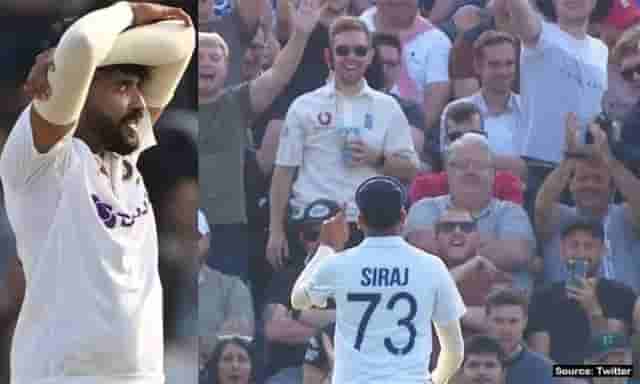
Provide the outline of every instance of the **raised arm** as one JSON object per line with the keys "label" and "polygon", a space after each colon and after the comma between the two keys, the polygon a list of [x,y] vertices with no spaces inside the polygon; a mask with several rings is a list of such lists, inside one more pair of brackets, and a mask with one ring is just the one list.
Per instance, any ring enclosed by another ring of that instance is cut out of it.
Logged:
{"label": "raised arm", "polygon": [[493,8],[496,19],[496,24],[506,26],[511,33],[517,35],[523,42],[525,46],[532,47],[536,45],[539,39],[542,29],[542,22],[540,17],[533,7],[529,0],[495,0],[493,3]]}
{"label": "raised arm", "polygon": [[182,22],[162,22],[131,29],[121,34],[116,41],[110,54],[102,65],[131,63],[151,67],[150,76],[142,85],[142,93],[154,124],[162,112],[172,99],[179,84],[191,60],[195,47],[195,31],[189,18],[186,24]]}
{"label": "raised arm", "polygon": [[119,34],[134,23],[134,14],[131,6],[123,1],[112,6],[95,11],[81,18],[66,31],[55,51],[52,64],[47,75],[50,88],[49,98],[34,100],[31,112],[31,121],[33,129],[34,145],[39,152],[45,153],[71,130],[80,115],[86,100],[95,70],[102,61],[109,53]]}
{"label": "raised arm", "polygon": [[[549,238],[554,224],[558,221],[558,210],[554,209],[562,193],[569,183],[575,166],[575,159],[567,158],[562,161],[545,179],[536,196],[534,216],[535,226],[538,236],[543,240]],[[576,143],[577,121],[574,114],[568,114],[566,121],[566,132],[567,152],[575,152],[576,148]]]}
{"label": "raised arm", "polygon": [[277,57],[272,67],[251,83],[250,90],[250,100],[252,109],[255,114],[260,114],[266,110],[272,103],[276,96],[280,94],[295,72],[301,60],[310,35],[327,5],[327,3],[322,4],[321,0],[302,0],[300,6],[297,11],[291,9],[292,19],[293,31],[289,40]]}
{"label": "raised arm", "polygon": [[[87,97],[97,67],[110,63],[106,60],[112,51],[123,31],[131,26],[151,24],[158,21],[175,19],[190,20],[184,11],[176,8],[146,3],[132,3],[120,2],[112,6],[95,11],[81,18],[66,31],[54,53],[51,63],[47,63],[47,80],[50,92],[44,97],[35,99],[31,110],[34,144],[38,151],[44,153],[70,132],[79,118]],[[138,52],[127,52],[131,57]],[[159,94],[151,94],[160,98]],[[127,42],[128,37],[122,40]],[[152,102],[157,100],[151,97]]]}

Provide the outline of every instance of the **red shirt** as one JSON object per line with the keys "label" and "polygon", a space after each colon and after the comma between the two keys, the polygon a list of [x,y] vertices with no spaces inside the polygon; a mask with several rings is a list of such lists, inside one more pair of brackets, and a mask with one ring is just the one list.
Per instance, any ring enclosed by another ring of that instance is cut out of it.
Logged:
{"label": "red shirt", "polygon": [[[409,199],[412,204],[424,198],[441,196],[449,194],[448,177],[446,172],[438,173],[424,173],[418,174],[412,183],[409,190]],[[520,179],[508,171],[498,171],[495,176],[494,185],[494,197],[501,200],[510,201],[520,205],[523,205],[523,188]]]}

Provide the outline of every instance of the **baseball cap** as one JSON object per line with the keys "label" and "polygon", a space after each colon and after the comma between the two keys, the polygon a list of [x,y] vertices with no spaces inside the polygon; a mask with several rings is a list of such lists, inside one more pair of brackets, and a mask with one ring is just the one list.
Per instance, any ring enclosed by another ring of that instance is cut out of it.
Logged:
{"label": "baseball cap", "polygon": [[302,216],[300,219],[300,224],[320,224],[326,220],[334,216],[338,213],[341,208],[339,204],[333,200],[325,199],[317,199],[308,205],[303,212]]}
{"label": "baseball cap", "polygon": [[607,17],[604,19],[603,23],[620,30],[624,30],[631,26],[635,23],[640,21],[640,4],[635,0],[613,0],[612,4]]}
{"label": "baseball cap", "polygon": [[615,332],[609,332],[595,335],[591,338],[589,352],[589,358],[594,361],[602,360],[610,352],[630,350],[631,347],[629,338],[623,333]]}
{"label": "baseball cap", "polygon": [[405,204],[407,199],[406,189],[398,179],[386,176],[376,176],[366,180],[360,185],[356,191],[356,203],[361,213],[370,227],[379,229],[388,228],[400,221],[401,211]]}

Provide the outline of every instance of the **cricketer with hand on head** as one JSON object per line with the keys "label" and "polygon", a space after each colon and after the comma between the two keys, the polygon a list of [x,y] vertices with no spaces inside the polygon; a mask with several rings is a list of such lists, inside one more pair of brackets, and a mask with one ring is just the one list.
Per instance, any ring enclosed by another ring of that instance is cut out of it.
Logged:
{"label": "cricketer with hand on head", "polygon": [[158,250],[156,225],[144,185],[135,165],[140,152],[155,144],[152,126],[171,100],[192,56],[195,46],[195,32],[190,18],[183,10],[156,4],[119,2],[112,6],[94,11],[79,19],[65,32],[55,50],[38,56],[25,88],[34,98],[15,124],[0,157],[0,172],[9,219],[16,236],[18,253],[26,281],[26,292],[14,335],[11,354],[11,380],[13,384],[163,383],[162,289],[158,272]]}

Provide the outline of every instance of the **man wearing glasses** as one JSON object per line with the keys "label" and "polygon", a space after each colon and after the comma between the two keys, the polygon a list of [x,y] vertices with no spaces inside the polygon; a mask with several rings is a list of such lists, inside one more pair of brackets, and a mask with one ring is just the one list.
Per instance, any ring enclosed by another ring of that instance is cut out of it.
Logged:
{"label": "man wearing glasses", "polygon": [[[486,136],[484,125],[484,119],[480,110],[476,105],[470,102],[459,102],[449,106],[446,110],[443,118],[441,130],[443,134],[440,140],[443,153],[451,144],[465,134],[470,132]],[[449,188],[447,172],[439,165],[436,172],[427,172],[419,174],[414,180],[410,188],[409,195],[411,202],[415,203],[423,198],[441,196],[449,193]],[[521,205],[523,201],[523,184],[515,175],[508,171],[496,170],[493,190],[493,195],[499,199],[513,202]]]}
{"label": "man wearing glasses", "polygon": [[[358,210],[355,203],[354,195],[358,185],[368,178],[379,175],[392,176],[407,182],[415,176],[418,160],[412,141],[410,127],[399,105],[393,97],[371,89],[363,78],[372,58],[371,35],[365,24],[359,19],[345,16],[337,19],[330,28],[330,49],[326,52],[334,75],[327,85],[297,98],[289,109],[281,134],[270,195],[270,232],[267,250],[267,259],[276,270],[282,268],[289,257],[289,245],[285,220],[288,203],[296,211],[302,210],[317,199],[328,199],[346,204],[347,221],[355,226]],[[362,234],[353,230],[354,236],[350,244],[357,243]]]}
{"label": "man wearing glasses", "polygon": [[528,269],[535,239],[529,219],[523,208],[519,205],[492,197],[495,178],[494,158],[486,138],[478,133],[467,133],[448,147],[445,157],[445,168],[448,175],[449,194],[433,198],[426,198],[413,205],[409,212],[405,232],[410,242],[429,252],[438,254],[439,249],[434,227],[447,211],[453,208],[469,211],[477,224],[479,235],[477,253],[486,257],[498,268],[506,272],[514,273],[515,283],[522,288],[529,288],[531,282]]}

